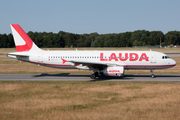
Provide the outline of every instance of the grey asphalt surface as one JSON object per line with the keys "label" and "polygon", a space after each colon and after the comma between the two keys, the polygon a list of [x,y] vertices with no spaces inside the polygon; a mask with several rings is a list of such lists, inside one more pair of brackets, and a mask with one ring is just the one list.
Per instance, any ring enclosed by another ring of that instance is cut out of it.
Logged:
{"label": "grey asphalt surface", "polygon": [[0,59],[0,60],[5,61],[19,61],[16,59]]}
{"label": "grey asphalt surface", "polygon": [[180,55],[180,53],[164,53],[170,57],[179,57]]}
{"label": "grey asphalt surface", "polygon": [[68,74],[0,74],[0,81],[165,81],[176,82],[180,82],[180,75],[155,75],[155,78],[151,78],[150,74],[148,75],[134,75],[130,74],[124,75],[125,76],[120,78],[118,77],[100,76],[96,79],[94,80],[90,79],[90,75],[88,74],[70,74],[66,73]]}

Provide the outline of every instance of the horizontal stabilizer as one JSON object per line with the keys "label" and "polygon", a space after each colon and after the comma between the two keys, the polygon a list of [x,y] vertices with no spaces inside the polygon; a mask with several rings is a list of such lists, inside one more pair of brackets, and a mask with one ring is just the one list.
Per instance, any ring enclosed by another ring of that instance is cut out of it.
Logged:
{"label": "horizontal stabilizer", "polygon": [[26,53],[28,52],[11,52],[13,53],[8,53],[8,57],[10,55],[11,56],[15,56],[26,57],[30,56]]}

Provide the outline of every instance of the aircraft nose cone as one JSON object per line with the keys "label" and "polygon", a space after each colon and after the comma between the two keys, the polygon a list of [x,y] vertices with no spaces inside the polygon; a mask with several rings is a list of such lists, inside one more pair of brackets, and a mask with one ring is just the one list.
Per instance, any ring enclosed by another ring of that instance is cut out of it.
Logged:
{"label": "aircraft nose cone", "polygon": [[172,60],[172,65],[176,66],[174,65],[176,65],[176,61],[174,60]]}

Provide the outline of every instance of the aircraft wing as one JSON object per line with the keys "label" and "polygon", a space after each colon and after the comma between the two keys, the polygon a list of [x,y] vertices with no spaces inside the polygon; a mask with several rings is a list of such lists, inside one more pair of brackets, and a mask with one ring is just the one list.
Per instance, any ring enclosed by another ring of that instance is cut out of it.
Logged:
{"label": "aircraft wing", "polygon": [[71,60],[67,60],[67,62],[71,62],[76,64],[75,65],[83,64],[81,65],[86,66],[87,66],[91,68],[96,68],[100,69],[105,67],[108,66],[119,66],[119,65],[112,63],[110,63],[106,62],[108,63],[102,62],[96,62],[82,61],[77,61]]}

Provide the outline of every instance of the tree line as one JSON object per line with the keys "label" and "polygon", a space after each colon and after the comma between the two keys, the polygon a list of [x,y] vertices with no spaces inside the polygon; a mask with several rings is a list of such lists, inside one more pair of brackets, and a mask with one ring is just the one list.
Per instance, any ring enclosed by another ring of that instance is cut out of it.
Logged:
{"label": "tree line", "polygon": [[[152,32],[145,30],[136,30],[138,31],[121,33],[101,34],[96,33],[84,34],[75,34],[62,31],[57,32],[59,33],[55,33],[49,32],[50,33],[44,32],[34,32],[30,31],[27,33],[32,40],[33,40],[38,47],[43,48],[55,48],[74,47],[122,47],[143,46],[151,46],[160,45],[160,40],[161,42],[161,46],[166,46],[171,44],[175,45],[179,45],[180,41],[180,31],[169,31],[168,33],[164,34],[163,32],[159,31],[150,31]],[[0,34],[0,48],[10,48],[15,47],[13,38],[12,34]]]}

